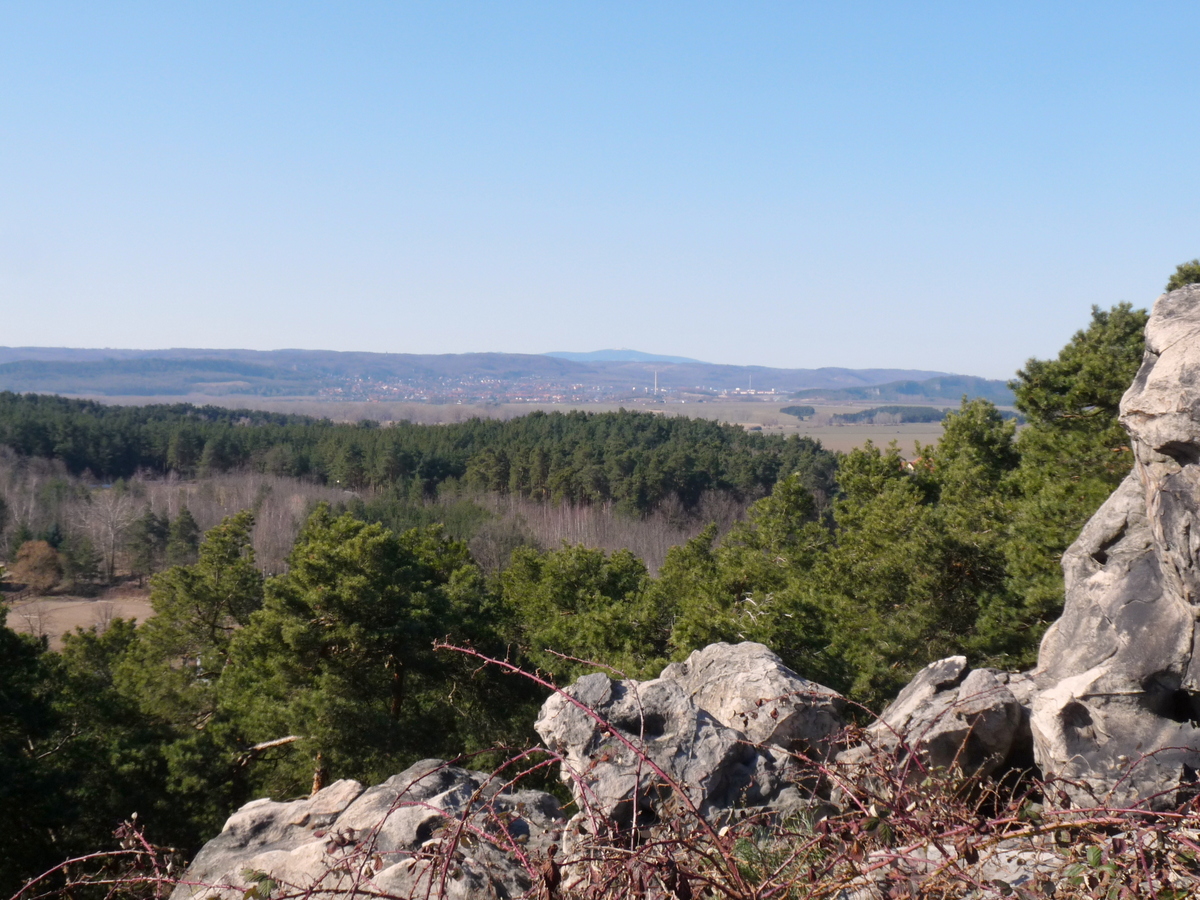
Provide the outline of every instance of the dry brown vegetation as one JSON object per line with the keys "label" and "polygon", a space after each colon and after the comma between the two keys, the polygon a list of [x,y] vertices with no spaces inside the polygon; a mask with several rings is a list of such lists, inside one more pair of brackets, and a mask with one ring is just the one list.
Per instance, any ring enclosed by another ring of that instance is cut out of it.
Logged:
{"label": "dry brown vegetation", "polygon": [[516,530],[527,536],[529,543],[549,549],[564,545],[580,545],[609,552],[626,548],[643,560],[651,574],[658,572],[669,549],[695,537],[707,524],[716,523],[721,535],[744,516],[748,504],[723,494],[710,493],[703,497],[695,510],[686,512],[678,501],[666,503],[649,515],[639,518],[618,513],[612,503],[591,505],[547,504],[510,495],[481,498],[480,502],[497,517],[496,523],[489,523],[471,542],[473,556],[488,570],[495,570],[507,563],[507,556],[495,565],[482,539],[496,530],[503,532]]}
{"label": "dry brown vegetation", "polygon": [[94,628],[102,634],[116,618],[143,622],[154,613],[148,599],[149,589],[131,589],[124,585],[119,585],[94,597],[66,596],[39,597],[10,601],[6,624],[16,632],[47,638],[51,650],[61,649],[63,635],[73,632],[78,628],[86,630]]}
{"label": "dry brown vegetation", "polygon": [[60,461],[21,457],[0,446],[0,497],[7,507],[9,520],[1,550],[7,558],[7,540],[18,522],[38,534],[56,525],[86,533],[101,556],[108,581],[128,566],[122,555],[122,541],[133,521],[147,509],[174,519],[186,505],[202,530],[210,529],[226,517],[244,509],[256,510],[254,547],[260,566],[267,572],[280,572],[299,528],[313,507],[320,502],[338,503],[350,496],[345,491],[294,478],[255,473],[225,473],[201,480],[185,481],[173,475],[163,478],[138,475],[120,488],[100,485],[70,475]]}

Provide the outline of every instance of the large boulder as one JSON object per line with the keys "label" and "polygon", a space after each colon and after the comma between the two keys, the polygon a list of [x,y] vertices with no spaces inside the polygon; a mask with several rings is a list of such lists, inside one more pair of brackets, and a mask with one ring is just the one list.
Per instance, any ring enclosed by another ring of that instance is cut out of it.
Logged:
{"label": "large boulder", "polygon": [[723,726],[740,731],[750,743],[777,746],[787,751],[822,759],[829,753],[832,739],[844,729],[844,699],[834,691],[804,678],[783,665],[779,657],[762,644],[744,641],[738,644],[716,643],[692,653],[685,661],[667,666],[660,675],[659,681],[674,681],[689,696],[696,707],[708,713]]}
{"label": "large boulder", "polygon": [[837,762],[853,778],[869,777],[870,759],[884,753],[891,764],[905,767],[913,778],[925,769],[958,769],[966,774],[987,777],[1031,763],[1031,739],[1026,705],[1033,685],[1028,676],[1015,675],[985,668],[970,670],[966,657],[956,656],[933,662],[920,671],[867,730],[865,742],[838,755]]}
{"label": "large boulder", "polygon": [[1146,350],[1141,370],[1121,402],[1121,420],[1131,436],[1135,468],[1087,525],[1063,558],[1066,587],[1064,613],[1043,638],[1035,677],[1040,688],[1033,701],[1031,722],[1037,760],[1045,775],[1060,778],[1071,801],[1083,805],[1102,802],[1169,807],[1192,791],[1200,765],[1200,662],[1195,651],[1200,600],[1200,370],[1200,285],[1192,285],[1159,297],[1146,328]]}
{"label": "large boulder", "polygon": [[845,701],[839,695],[792,672],[765,645],[744,643],[712,645],[665,669],[659,678],[644,682],[615,680],[599,673],[585,676],[545,702],[535,726],[548,748],[562,757],[561,776],[577,800],[585,823],[591,818],[621,827],[656,821],[670,804],[690,805],[705,816],[742,806],[794,806],[800,799],[792,780],[791,751],[826,757],[832,738],[844,727],[840,713]]}
{"label": "large boulder", "polygon": [[465,770],[439,760],[426,760],[368,790],[356,781],[340,780],[308,798],[283,803],[260,798],[232,814],[221,833],[204,846],[176,887],[171,900],[242,900],[248,890],[266,876],[289,892],[317,898],[344,898],[349,893],[401,896],[441,896],[471,900],[517,896],[530,889],[533,880],[519,857],[543,854],[562,832],[558,803],[551,795],[536,791],[503,792],[501,783],[482,773]]}

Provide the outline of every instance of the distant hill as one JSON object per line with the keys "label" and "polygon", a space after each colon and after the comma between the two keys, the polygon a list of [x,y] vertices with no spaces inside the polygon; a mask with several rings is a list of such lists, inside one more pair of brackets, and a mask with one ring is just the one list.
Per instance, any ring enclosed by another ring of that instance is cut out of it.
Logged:
{"label": "distant hill", "polygon": [[16,392],[65,393],[95,393],[115,396],[128,395],[182,395],[196,393],[227,394],[286,395],[309,393],[313,388],[312,379],[280,367],[223,359],[114,359],[72,362],[40,360],[24,360],[0,364],[0,388]]}
{"label": "distant hill", "polygon": [[835,402],[840,401],[884,401],[952,403],[957,404],[963,396],[986,399],[999,406],[1011,406],[1016,399],[1005,381],[986,379],[970,376],[942,375],[922,380],[902,380],[869,386],[858,386],[835,390],[823,389],[808,389],[797,392],[793,398],[799,400]]}
{"label": "distant hill", "polygon": [[490,353],[446,354],[399,354],[305,350],[174,349],[152,350],[0,347],[0,390],[109,396],[253,395],[347,399],[383,399],[428,402],[575,402],[643,397],[657,384],[660,395],[702,399],[736,391],[789,393],[808,390],[851,390],[906,380],[919,381],[949,375],[925,370],[832,368],[792,369],[665,361],[660,358],[582,361],[549,355]]}
{"label": "distant hill", "polygon": [[[835,414],[831,416],[830,423],[836,425],[869,424],[876,425],[922,423],[942,422],[953,409],[930,406],[896,406],[892,405],[861,410],[851,413]],[[1004,420],[1014,419],[1021,425],[1027,420],[1017,412],[999,409],[998,414]]]}
{"label": "distant hill", "polygon": [[658,362],[667,363],[708,365],[701,361],[684,357],[651,354],[629,349],[609,349],[587,352],[573,352],[559,351],[546,353],[541,355],[557,358],[565,359],[577,362]]}

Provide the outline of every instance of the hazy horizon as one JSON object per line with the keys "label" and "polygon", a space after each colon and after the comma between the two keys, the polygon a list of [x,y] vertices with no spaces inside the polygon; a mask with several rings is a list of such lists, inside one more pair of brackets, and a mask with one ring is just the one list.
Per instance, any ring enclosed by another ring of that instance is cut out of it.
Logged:
{"label": "hazy horizon", "polygon": [[554,347],[650,347],[659,355],[778,368],[921,368],[1007,379],[1029,358],[1053,356],[1087,320],[1091,304],[1149,306],[1177,264],[1200,254],[1194,149],[1200,124],[1185,114],[1200,83],[1200,59],[1171,48],[1200,25],[1200,7],[1187,3],[904,7],[613,3],[598,7],[543,4],[323,5],[211,3],[199,8],[133,2],[115,7],[53,2],[0,8],[0,195],[1,342],[10,346],[292,348],[411,353],[515,352],[539,355]]}
{"label": "hazy horizon", "polygon": [[736,368],[811,369],[849,369],[857,371],[877,370],[882,371],[906,371],[926,375],[975,375],[967,372],[954,373],[922,367],[865,366],[861,367],[841,366],[760,366],[756,363],[736,363],[714,362],[685,357],[670,356],[629,348],[606,348],[590,351],[514,352],[503,350],[465,351],[427,354],[422,352],[339,350],[317,347],[283,347],[264,349],[245,347],[200,347],[196,346],[156,347],[111,347],[8,345],[0,345],[0,351],[60,351],[153,353],[158,352],[173,353],[188,352],[211,353],[229,352],[278,353],[296,352],[303,353],[369,353],[383,355],[439,356],[508,355],[558,358],[576,362],[656,362],[667,365],[727,366]]}

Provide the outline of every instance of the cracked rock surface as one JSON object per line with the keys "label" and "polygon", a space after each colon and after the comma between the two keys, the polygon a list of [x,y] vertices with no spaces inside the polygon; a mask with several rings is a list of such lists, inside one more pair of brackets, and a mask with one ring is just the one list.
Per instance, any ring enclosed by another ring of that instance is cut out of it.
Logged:
{"label": "cracked rock surface", "polygon": [[790,777],[792,750],[823,757],[829,753],[831,738],[843,729],[841,695],[794,673],[762,644],[747,642],[734,645],[718,643],[692,653],[686,661],[668,666],[656,680],[614,680],[603,674],[587,675],[545,702],[535,726],[548,747],[563,758],[561,775],[582,809],[613,820],[620,826],[656,820],[664,803],[678,800],[659,772],[675,782],[699,811],[706,815],[734,807],[797,804],[801,798]]}
{"label": "cracked rock surface", "polygon": [[1200,760],[1200,664],[1196,651],[1200,585],[1200,285],[1192,285],[1159,297],[1146,327],[1146,354],[1137,377],[1121,401],[1121,420],[1130,435],[1135,462],[1134,470],[1088,523],[1063,558],[1066,591],[1063,615],[1048,631],[1041,645],[1031,717],[1036,759],[1044,774],[1079,783],[1065,786],[1074,803],[1084,805],[1100,800],[1162,808],[1175,807],[1183,792],[1193,791]]}
{"label": "cracked rock surface", "polygon": [[[537,791],[504,792],[484,773],[469,771],[438,760],[425,760],[367,790],[358,781],[340,780],[308,798],[284,802],[259,799],[244,806],[230,817],[221,833],[203,847],[175,889],[170,900],[241,900],[255,883],[256,872],[269,876],[286,894],[300,894],[318,900],[351,895],[442,896],[449,898],[515,898],[530,889],[532,882],[514,852],[541,853],[560,835],[562,825],[558,803],[553,796]],[[439,852],[451,840],[455,845],[449,868],[439,867]]]}
{"label": "cracked rock surface", "polygon": [[838,754],[837,762],[852,774],[875,754],[886,753],[899,765],[908,767],[910,778],[920,778],[924,768],[958,768],[968,775],[991,776],[1013,767],[1020,768],[1030,759],[1031,743],[1026,705],[1033,684],[1029,676],[1007,673],[988,668],[970,669],[965,656],[953,656],[930,664],[920,671],[866,731],[867,742]]}

